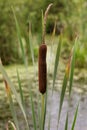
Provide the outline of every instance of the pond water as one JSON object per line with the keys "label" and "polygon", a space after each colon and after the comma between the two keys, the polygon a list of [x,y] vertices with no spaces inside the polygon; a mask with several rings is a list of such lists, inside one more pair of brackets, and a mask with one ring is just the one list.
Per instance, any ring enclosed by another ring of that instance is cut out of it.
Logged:
{"label": "pond water", "polygon": [[[63,105],[63,107],[59,124],[59,129],[57,130],[64,130],[65,121],[67,112],[68,109],[69,119],[69,123],[68,130],[70,130],[74,115],[76,107],[79,101],[79,108],[77,120],[75,128],[75,130],[87,130],[87,83],[85,79],[85,82],[81,82],[79,83],[76,81],[74,82],[73,87],[72,95],[70,100],[70,104],[68,101],[68,90],[67,88],[66,94]],[[49,74],[48,79],[48,87],[49,85],[48,92],[47,110],[46,123],[45,130],[47,130],[49,117],[51,118],[51,129],[49,130],[56,130],[57,125],[57,121],[59,105],[61,88],[63,76],[63,74],[59,72],[55,85],[55,87],[53,95],[53,97],[51,92],[52,88],[52,73]],[[8,120],[11,119],[11,114],[9,109],[9,105],[6,94],[4,85],[2,81],[3,81],[1,74],[0,76],[0,129],[2,130],[6,130],[6,127],[5,129]],[[33,130],[32,117],[32,115],[30,109],[29,98],[29,94],[26,82],[26,78],[25,69],[22,67],[24,66],[18,66],[18,68],[20,75],[21,80],[23,88],[24,95],[27,107],[26,110],[28,114],[29,123],[31,128],[30,130]],[[37,113],[37,100],[38,86],[37,77],[34,78],[33,72],[33,68],[29,68],[29,79],[30,85],[32,88],[33,95],[34,97],[34,101],[36,113]],[[16,87],[17,91],[18,91],[17,81],[16,70],[14,66],[11,68],[6,68],[6,70],[9,75],[9,76],[14,83]],[[21,130],[24,130],[25,128],[25,123],[21,113],[20,109],[17,104],[15,100],[15,97],[13,96],[15,106],[20,124],[20,126]],[[74,79],[75,81],[75,76]],[[12,73],[13,72],[15,73]]]}

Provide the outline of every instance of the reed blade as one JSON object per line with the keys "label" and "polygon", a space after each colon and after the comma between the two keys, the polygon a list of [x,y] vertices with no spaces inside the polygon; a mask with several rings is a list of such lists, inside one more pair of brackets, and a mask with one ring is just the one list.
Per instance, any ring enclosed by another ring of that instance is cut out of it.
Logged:
{"label": "reed blade", "polygon": [[62,35],[60,35],[59,39],[59,43],[58,43],[56,55],[54,67],[53,80],[53,84],[52,93],[54,88],[57,72],[57,70],[59,63],[59,59],[61,47],[62,39]]}
{"label": "reed blade", "polygon": [[72,87],[73,81],[74,69],[75,64],[75,60],[76,48],[77,39],[76,37],[75,42],[73,49],[73,53],[72,51],[73,55],[72,53],[71,63],[70,72],[70,76],[69,89],[69,97],[71,94]]}
{"label": "reed blade", "polygon": [[17,18],[15,14],[14,8],[12,7],[11,6],[13,13],[16,26],[17,33],[20,45],[22,53],[23,60],[25,65],[27,65],[27,62],[24,48],[22,38],[20,29]]}
{"label": "reed blade", "polygon": [[[65,94],[66,89],[68,80],[67,75],[65,74],[62,87],[60,98],[59,113],[58,114],[58,122],[57,127],[58,127],[59,122],[61,113],[63,103]],[[58,129],[59,128],[57,128],[57,129]]]}
{"label": "reed blade", "polygon": [[32,114],[33,122],[34,130],[37,130],[36,120],[35,113],[35,108],[34,110],[35,107],[34,106],[32,94],[32,91],[30,89],[30,94],[31,102]]}
{"label": "reed blade", "polygon": [[74,130],[75,126],[78,113],[79,104],[78,104],[75,112],[73,121],[72,125],[71,130]]}
{"label": "reed blade", "polygon": [[67,113],[65,125],[65,129],[63,130],[68,130],[68,113]]}
{"label": "reed blade", "polygon": [[22,89],[21,82],[18,70],[17,71],[17,76],[19,89],[21,101],[23,106],[25,106],[24,103],[25,105],[24,101],[23,90]]}

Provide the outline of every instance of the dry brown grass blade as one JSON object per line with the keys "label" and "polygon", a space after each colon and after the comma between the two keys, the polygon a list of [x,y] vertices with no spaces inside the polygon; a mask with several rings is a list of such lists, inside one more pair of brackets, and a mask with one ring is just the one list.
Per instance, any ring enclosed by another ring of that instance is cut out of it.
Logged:
{"label": "dry brown grass blade", "polygon": [[13,122],[9,120],[6,126],[6,130],[9,130],[9,123],[11,125],[14,130],[17,130],[14,123]]}

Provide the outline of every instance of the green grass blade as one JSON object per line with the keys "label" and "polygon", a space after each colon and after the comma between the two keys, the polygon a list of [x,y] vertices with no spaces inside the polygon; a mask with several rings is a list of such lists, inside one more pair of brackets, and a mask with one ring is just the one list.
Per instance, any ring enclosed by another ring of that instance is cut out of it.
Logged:
{"label": "green grass blade", "polygon": [[35,64],[34,53],[33,45],[32,40],[33,42],[32,37],[31,28],[31,24],[29,24],[29,42],[28,42],[30,49],[32,61],[34,68],[35,66]]}
{"label": "green grass blade", "polygon": [[78,113],[78,109],[79,105],[78,103],[76,110],[76,112],[75,112],[73,121],[72,125],[71,130],[74,130],[77,117]]}
{"label": "green grass blade", "polygon": [[26,66],[26,59],[25,52],[22,40],[22,38],[19,25],[15,14],[14,8],[12,6],[12,9],[15,21],[16,27],[17,32],[20,45],[22,53],[23,60]]}
{"label": "green grass blade", "polygon": [[48,125],[48,130],[50,130],[50,126],[51,118],[51,114],[49,114]]}
{"label": "green grass blade", "polygon": [[17,93],[17,92],[14,85],[11,81],[4,69],[4,68],[0,63],[0,70],[4,78],[7,82],[9,86],[11,89],[11,90],[15,96],[16,99],[18,103],[23,114],[26,122],[27,124],[28,129],[26,130],[29,130],[27,118],[23,107],[22,104],[21,100],[18,94]]}
{"label": "green grass blade", "polygon": [[57,71],[58,66],[59,62],[60,51],[61,49],[62,36],[63,35],[60,35],[59,42],[57,48],[56,56],[55,61],[54,69],[53,78],[53,87],[52,91],[53,91],[55,83]]}
{"label": "green grass blade", "polygon": [[72,87],[73,79],[74,71],[75,61],[75,57],[76,47],[77,39],[76,37],[75,44],[73,50],[72,54],[73,52],[72,56],[71,61],[70,73],[70,77],[69,88],[69,97],[71,94]]}
{"label": "green grass blade", "polygon": [[63,82],[62,89],[60,97],[60,103],[59,108],[58,119],[58,123],[59,125],[60,116],[62,108],[64,98],[66,89],[67,84],[68,80],[67,75],[65,74]]}
{"label": "green grass blade", "polygon": [[68,130],[68,113],[67,113],[65,125],[65,129],[63,130]]}
{"label": "green grass blade", "polygon": [[19,89],[21,100],[23,107],[25,106],[24,103],[24,98],[22,88],[20,79],[18,69],[17,72],[17,76]]}
{"label": "green grass blade", "polygon": [[32,112],[32,116],[33,120],[34,130],[36,130],[37,129],[36,122],[35,114],[34,105],[32,97],[32,91],[30,91],[31,101]]}

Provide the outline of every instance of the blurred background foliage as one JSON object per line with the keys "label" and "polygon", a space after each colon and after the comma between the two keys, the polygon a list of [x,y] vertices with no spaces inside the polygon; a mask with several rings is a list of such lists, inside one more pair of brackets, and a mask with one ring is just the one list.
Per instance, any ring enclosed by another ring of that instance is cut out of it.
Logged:
{"label": "blurred background foliage", "polygon": [[[79,36],[80,41],[79,45],[80,45],[77,49],[77,54],[76,54],[78,61],[77,59],[76,65],[79,67],[85,67],[87,64],[87,51],[86,53],[87,47],[87,1],[85,0],[42,0],[44,1],[38,0],[14,0],[16,1],[10,0],[0,0],[0,56],[2,60],[3,64],[20,63],[22,63],[21,53],[20,51],[20,47],[18,43],[17,35],[16,31],[14,18],[13,13],[11,7],[12,6],[14,7],[17,18],[20,26],[21,32],[22,38],[23,36],[24,46],[26,46],[26,56],[28,52],[29,53],[27,49],[27,44],[24,44],[28,42],[29,24],[30,22],[31,24],[31,26],[32,34],[36,36],[39,34],[41,35],[41,11],[43,8],[43,12],[44,12],[48,4],[52,2],[53,4],[53,6],[50,11],[48,18],[46,31],[48,35],[51,35],[52,32],[54,27],[55,21],[56,23],[56,35],[57,37],[60,33],[61,29],[63,29],[64,37],[64,41],[63,43],[64,47],[63,51],[67,51],[68,53],[68,46],[70,46],[72,45],[74,40],[77,35]],[[35,44],[34,46],[35,52],[35,56],[37,57],[38,53],[36,48],[38,47]],[[31,60],[30,56],[28,59]]]}

